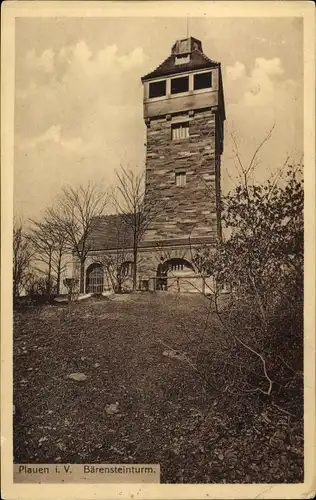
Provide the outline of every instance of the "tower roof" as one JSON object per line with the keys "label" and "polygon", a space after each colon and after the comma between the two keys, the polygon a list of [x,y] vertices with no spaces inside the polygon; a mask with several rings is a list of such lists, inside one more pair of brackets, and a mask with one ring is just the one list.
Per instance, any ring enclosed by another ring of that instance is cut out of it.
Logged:
{"label": "tower roof", "polygon": [[142,82],[150,79],[173,74],[182,73],[182,72],[219,66],[218,62],[212,60],[205,55],[202,50],[202,45],[201,41],[192,37],[190,37],[185,39],[177,40],[173,46],[170,55],[154,70],[141,78]]}

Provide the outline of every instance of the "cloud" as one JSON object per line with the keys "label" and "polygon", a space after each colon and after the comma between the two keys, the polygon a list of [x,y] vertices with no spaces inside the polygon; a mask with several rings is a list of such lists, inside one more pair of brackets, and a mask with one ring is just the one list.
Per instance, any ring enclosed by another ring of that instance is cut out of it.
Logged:
{"label": "cloud", "polygon": [[243,104],[247,106],[264,106],[275,101],[278,91],[283,89],[287,82],[283,80],[280,81],[276,78],[284,73],[280,58],[267,59],[260,57],[255,60],[255,65],[246,83],[246,88],[243,99]]}
{"label": "cloud", "polygon": [[142,65],[145,60],[145,55],[143,49],[139,47],[134,48],[130,53],[119,55],[119,51],[116,44],[108,46],[98,51],[94,55],[91,51],[85,41],[80,41],[72,48],[73,60],[79,64],[86,75],[95,77],[105,73],[119,72],[121,73]]}
{"label": "cloud", "polygon": [[227,78],[234,81],[243,76],[244,76],[245,72],[245,65],[237,61],[233,66],[229,66],[229,64],[226,68],[226,72]]}
{"label": "cloud", "polygon": [[45,132],[36,136],[30,137],[26,137],[18,134],[16,137],[16,141],[17,147],[21,150],[31,150],[35,148],[40,145],[47,143],[53,143],[57,144],[60,143],[61,137],[61,125],[54,125],[49,127]]}
{"label": "cloud", "polygon": [[[127,53],[120,54],[116,44],[106,46],[99,50],[93,52],[84,40],[80,40],[76,44],[63,47],[58,51],[55,51],[51,48],[45,49],[41,54],[37,55],[34,49],[28,50],[24,59],[25,69],[30,75],[36,76],[40,84],[42,79],[39,73],[41,72],[45,75],[54,73],[58,80],[66,82],[75,77],[94,79],[104,75],[112,76],[130,71],[144,64],[147,58],[142,47],[136,47]],[[20,88],[20,97],[23,97],[23,95]]]}
{"label": "cloud", "polygon": [[284,69],[280,58],[276,57],[269,59],[262,57],[257,57],[254,62],[254,66],[247,73],[245,64],[237,60],[233,65],[226,66],[226,86],[228,90],[227,94],[236,102],[241,102],[246,106],[263,106],[274,101],[277,90],[290,85],[293,80],[286,80],[282,77],[284,73]]}
{"label": "cloud", "polygon": [[29,138],[21,137],[18,136],[18,145],[19,149],[26,150],[32,150],[38,147],[51,147],[52,145],[56,145],[65,150],[71,152],[81,153],[89,151],[93,145],[91,142],[84,142],[81,137],[65,137],[64,132],[63,134],[62,126],[59,124],[50,126],[45,132],[37,136]]}
{"label": "cloud", "polygon": [[61,126],[59,125],[54,125],[45,131],[45,133],[39,136],[32,141],[32,147],[34,147],[38,144],[48,142],[46,141],[51,141],[55,143],[59,143],[61,140]]}
{"label": "cloud", "polygon": [[284,70],[282,66],[280,58],[264,59],[266,58],[259,57],[261,58],[256,58],[255,63],[255,67],[254,72],[257,71],[262,71],[269,75],[282,74],[284,73]]}
{"label": "cloud", "polygon": [[54,68],[54,63],[55,53],[52,49],[48,49],[44,50],[40,56],[36,55],[33,49],[26,52],[25,63],[27,68],[31,70],[33,69],[40,70],[44,71],[45,73],[49,73],[53,72]]}
{"label": "cloud", "polygon": [[129,52],[121,52],[116,44],[109,45],[97,50],[93,51],[84,40],[80,40],[76,44],[65,46],[55,51],[49,48],[37,55],[34,50],[29,50],[25,55],[23,68],[19,70],[16,92],[16,120],[17,146],[31,148],[42,146],[49,142],[61,145],[66,149],[75,149],[81,140],[79,149],[84,150],[87,144],[100,144],[105,137],[109,140],[115,135],[114,120],[125,130],[127,124],[132,127],[132,122],[139,113],[139,119],[142,119],[139,106],[142,100],[142,89],[140,78],[146,58],[144,51],[141,47],[133,47]]}
{"label": "cloud", "polygon": [[[115,168],[132,161],[137,165],[143,165],[144,157],[144,125],[142,113],[142,86],[140,78],[148,69],[145,64],[146,56],[142,48],[136,46],[122,52],[115,43],[93,50],[85,41],[82,40],[55,50],[47,48],[39,53],[31,50],[22,54],[17,68],[15,118],[15,193],[18,210],[35,213],[39,206],[44,207],[57,195],[64,184],[86,183],[90,179],[112,185],[115,179]],[[28,193],[27,200],[32,198],[37,202],[25,201],[25,193]]]}
{"label": "cloud", "polygon": [[[260,153],[261,169],[261,180],[270,174],[268,168],[274,169],[282,165],[288,155],[295,155],[297,151],[302,151],[303,118],[302,89],[300,82],[285,76],[285,72],[281,58],[275,57],[271,58],[257,57],[251,66],[244,70],[247,66],[240,62],[230,66],[225,74],[224,86],[226,101],[226,113],[227,119],[225,125],[226,131],[233,131],[242,153],[243,161],[247,163],[256,149],[273,125],[275,126],[272,136]],[[234,157],[233,146],[228,135],[226,135],[224,156],[222,164],[228,166],[232,176]],[[232,68],[237,70],[231,72]]]}

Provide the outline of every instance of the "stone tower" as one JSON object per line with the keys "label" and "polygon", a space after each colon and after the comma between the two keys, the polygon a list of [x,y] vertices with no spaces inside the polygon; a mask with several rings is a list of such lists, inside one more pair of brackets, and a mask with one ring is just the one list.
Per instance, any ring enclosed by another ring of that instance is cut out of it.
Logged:
{"label": "stone tower", "polygon": [[176,41],[171,50],[171,54],[153,71],[142,78],[144,90],[144,119],[147,127],[146,154],[146,193],[147,201],[155,203],[156,216],[150,222],[141,245],[147,248],[158,243],[165,247],[175,247],[206,243],[212,246],[221,235],[220,212],[220,161],[223,150],[223,123],[225,119],[224,99],[220,63],[211,60],[203,53],[201,41],[191,37]]}
{"label": "stone tower", "polygon": [[[171,50],[171,54],[153,71],[142,78],[144,90],[144,119],[147,127],[146,140],[146,200],[153,209],[147,221],[146,230],[137,249],[137,282],[140,289],[211,293],[214,288],[213,277],[202,275],[195,265],[194,253],[196,248],[206,243],[212,250],[221,234],[220,193],[220,161],[223,150],[223,125],[225,118],[225,111],[220,63],[211,60],[203,53],[201,41],[191,37],[176,41]],[[106,255],[116,259],[123,248],[124,260],[123,264],[129,283],[126,288],[131,286],[135,254],[133,250],[134,241],[132,231],[127,231],[120,214],[100,217],[98,225],[90,236],[91,249],[86,262],[86,291],[97,293],[111,282],[100,259],[100,255]]]}

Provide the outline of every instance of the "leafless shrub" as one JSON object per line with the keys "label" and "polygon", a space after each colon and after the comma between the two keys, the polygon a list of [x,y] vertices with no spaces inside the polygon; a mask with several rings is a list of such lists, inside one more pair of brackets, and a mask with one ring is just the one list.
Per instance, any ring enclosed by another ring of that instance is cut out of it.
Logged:
{"label": "leafless shrub", "polygon": [[63,283],[67,290],[67,294],[68,302],[69,304],[78,300],[79,294],[79,280],[75,278],[65,278]]}
{"label": "leafless shrub", "polygon": [[[247,166],[243,164],[235,141],[235,151],[240,171],[240,184],[224,198],[222,220],[226,227],[230,229],[229,237],[219,242],[215,253],[205,248],[196,249],[195,262],[201,273],[215,277],[216,285],[213,296],[214,311],[221,327],[223,341],[217,352],[205,355],[204,363],[210,379],[217,379],[221,391],[239,406],[247,401],[251,405],[254,401],[263,400],[278,411],[295,419],[302,418],[303,404],[302,354],[303,348],[303,212],[304,198],[301,165],[288,166],[286,161],[280,170],[264,184],[253,183],[251,179],[260,147],[270,138],[271,130]],[[223,298],[220,293],[224,286],[230,291],[223,306]],[[225,355],[225,343],[228,348]],[[282,176],[282,183],[277,182]]]}

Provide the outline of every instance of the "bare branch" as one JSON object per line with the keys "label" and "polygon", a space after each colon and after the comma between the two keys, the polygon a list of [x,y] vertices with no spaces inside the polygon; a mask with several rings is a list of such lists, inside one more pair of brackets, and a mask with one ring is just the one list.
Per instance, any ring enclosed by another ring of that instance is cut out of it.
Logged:
{"label": "bare branch", "polygon": [[63,240],[69,251],[74,252],[80,263],[80,293],[84,293],[84,265],[88,252],[93,248],[92,233],[99,223],[100,218],[104,215],[108,202],[108,194],[95,184],[88,183],[87,187],[81,185],[77,188],[70,186],[63,188],[62,193],[56,201],[55,206],[47,211],[47,215],[52,222],[55,231],[59,236],[61,241]]}
{"label": "bare branch", "polygon": [[234,334],[234,338],[247,349],[254,353],[255,354],[261,359],[265,376],[269,383],[269,386],[268,391],[262,391],[261,389],[257,388],[256,390],[260,391],[267,395],[270,395],[272,390],[273,382],[268,375],[266,368],[266,362],[262,355],[247,345],[243,342],[235,335]]}

